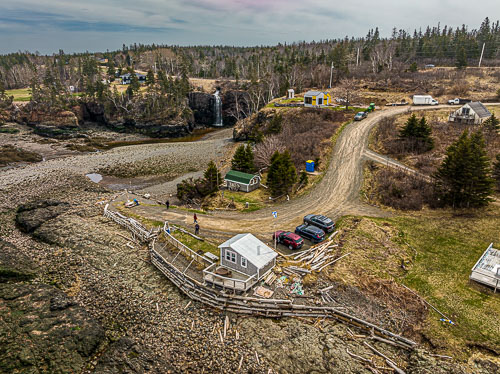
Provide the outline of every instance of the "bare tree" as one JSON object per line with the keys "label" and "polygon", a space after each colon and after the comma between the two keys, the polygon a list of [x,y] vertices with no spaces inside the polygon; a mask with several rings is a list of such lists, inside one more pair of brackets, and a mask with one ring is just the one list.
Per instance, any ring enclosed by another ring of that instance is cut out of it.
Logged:
{"label": "bare tree", "polygon": [[279,136],[275,135],[274,136],[266,137],[263,142],[259,143],[255,146],[254,153],[254,162],[256,166],[260,168],[269,166],[272,155],[277,151],[282,152],[285,150],[285,146]]}
{"label": "bare tree", "polygon": [[355,100],[359,99],[359,95],[357,89],[357,85],[355,80],[351,78],[344,78],[336,88],[335,91],[336,96],[338,96],[346,106],[347,111],[349,106]]}

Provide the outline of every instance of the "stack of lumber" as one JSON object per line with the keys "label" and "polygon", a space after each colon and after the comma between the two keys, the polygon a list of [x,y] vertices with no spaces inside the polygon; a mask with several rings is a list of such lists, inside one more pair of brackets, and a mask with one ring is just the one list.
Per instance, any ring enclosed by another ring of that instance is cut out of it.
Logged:
{"label": "stack of lumber", "polygon": [[333,240],[328,240],[328,241],[312,247],[309,249],[301,252],[297,254],[294,258],[294,260],[299,260],[305,265],[309,265],[311,270],[321,271],[324,264],[329,260],[335,256],[331,253],[337,245],[332,244]]}
{"label": "stack of lumber", "polygon": [[274,272],[270,272],[264,279],[264,283],[270,286],[271,286],[278,277]]}

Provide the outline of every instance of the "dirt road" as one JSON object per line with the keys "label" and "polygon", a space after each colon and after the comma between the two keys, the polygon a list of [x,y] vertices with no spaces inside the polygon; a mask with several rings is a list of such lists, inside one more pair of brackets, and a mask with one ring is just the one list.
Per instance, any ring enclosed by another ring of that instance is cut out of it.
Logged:
{"label": "dirt road", "polygon": [[[363,178],[363,166],[365,160],[374,158],[373,152],[368,150],[368,139],[370,131],[381,119],[404,113],[410,110],[434,110],[448,107],[442,105],[434,107],[401,107],[389,108],[372,114],[365,120],[347,125],[338,139],[333,151],[329,167],[323,178],[313,190],[306,195],[290,201],[265,208],[255,212],[248,213],[218,212],[208,215],[199,216],[200,224],[204,230],[223,232],[235,232],[248,231],[267,235],[277,229],[285,229],[292,230],[301,223],[304,215],[311,213],[323,214],[335,219],[345,215],[388,216],[388,212],[361,202],[359,198],[359,192]],[[157,220],[167,220],[192,226],[192,215],[184,212],[174,211],[167,212],[161,207],[137,207],[136,213]],[[278,219],[272,216],[273,211],[278,211]],[[399,165],[396,160],[389,165]],[[388,161],[385,157],[384,163]]]}

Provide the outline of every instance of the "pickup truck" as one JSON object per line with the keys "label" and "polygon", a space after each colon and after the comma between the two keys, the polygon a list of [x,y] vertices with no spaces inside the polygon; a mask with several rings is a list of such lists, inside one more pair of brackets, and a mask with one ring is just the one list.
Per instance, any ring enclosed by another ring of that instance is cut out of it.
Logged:
{"label": "pickup truck", "polygon": [[454,99],[448,100],[448,104],[451,105],[462,105],[470,102],[472,101],[468,99],[464,99],[456,98]]}

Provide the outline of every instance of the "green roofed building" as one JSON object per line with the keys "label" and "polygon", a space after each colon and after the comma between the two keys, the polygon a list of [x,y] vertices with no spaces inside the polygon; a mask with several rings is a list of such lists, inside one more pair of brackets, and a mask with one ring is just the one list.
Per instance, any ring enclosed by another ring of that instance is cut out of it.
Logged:
{"label": "green roofed building", "polygon": [[261,179],[259,175],[255,175],[233,170],[230,170],[226,175],[224,179],[225,186],[230,190],[237,191],[241,191],[248,192],[252,191],[256,189],[260,186],[260,181]]}

